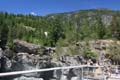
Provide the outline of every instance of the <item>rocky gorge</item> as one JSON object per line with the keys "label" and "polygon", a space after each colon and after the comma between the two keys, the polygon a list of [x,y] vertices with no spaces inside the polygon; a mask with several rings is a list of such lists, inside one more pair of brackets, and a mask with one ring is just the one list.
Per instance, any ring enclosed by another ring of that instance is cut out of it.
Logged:
{"label": "rocky gorge", "polygon": [[[39,45],[34,44],[25,42],[26,41],[15,40],[14,43],[15,46],[14,49],[7,48],[3,50],[4,49],[0,48],[0,73],[10,72],[19,71],[32,70],[37,69],[41,69],[57,67],[75,66],[79,65],[86,64],[86,60],[80,54],[69,55],[71,54],[62,54],[57,57],[57,59],[53,56],[51,55],[54,55],[56,51],[54,49],[46,47],[42,47]],[[14,76],[0,77],[0,80],[76,80],[81,79],[82,74],[81,73],[81,69],[68,69],[64,70],[56,70],[52,71],[40,72],[26,74],[16,75]],[[112,40],[108,41],[109,40],[99,40],[97,41],[91,41],[89,42],[91,49],[99,55],[98,60],[100,59],[104,59],[104,55],[108,53],[106,52],[109,48],[110,42],[112,45],[113,41]],[[89,43],[82,42],[80,42],[75,45],[77,46],[80,51],[81,52],[82,52],[80,48],[82,46],[87,46],[85,45]],[[120,44],[118,40],[117,44]],[[74,47],[73,49],[75,49]]]}
{"label": "rocky gorge", "polygon": [[[40,69],[56,67],[69,66],[77,65],[81,65],[82,60],[81,56],[77,55],[73,56],[67,55],[62,55],[58,60],[54,60],[51,56],[50,51],[51,53],[51,50],[46,48],[42,48],[38,45],[33,44],[22,41],[17,40],[15,41],[14,42],[15,46],[14,50],[9,49],[11,48],[7,48],[4,50],[3,51],[1,47],[0,50],[0,73],[10,72],[19,71],[29,70]],[[51,71],[36,73],[32,73],[19,75],[3,77],[0,77],[0,80],[64,80],[60,78],[63,78],[65,80],[65,76],[67,80],[71,80],[73,76],[79,76],[78,73],[80,73],[81,70],[79,69],[69,69],[67,70],[61,70]],[[39,48],[39,52],[38,50]]]}

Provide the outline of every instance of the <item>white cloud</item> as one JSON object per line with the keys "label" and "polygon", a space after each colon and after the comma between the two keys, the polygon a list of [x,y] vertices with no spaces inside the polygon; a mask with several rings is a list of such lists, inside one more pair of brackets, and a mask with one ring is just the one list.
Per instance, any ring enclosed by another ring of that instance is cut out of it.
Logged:
{"label": "white cloud", "polygon": [[29,13],[32,15],[38,15],[34,12]]}

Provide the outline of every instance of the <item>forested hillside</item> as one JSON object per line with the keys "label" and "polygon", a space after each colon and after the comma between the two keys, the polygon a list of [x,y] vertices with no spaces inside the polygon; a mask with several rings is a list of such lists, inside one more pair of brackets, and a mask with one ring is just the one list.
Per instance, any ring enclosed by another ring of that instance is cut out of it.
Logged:
{"label": "forested hillside", "polygon": [[9,14],[6,12],[0,12],[0,45],[3,49],[6,44],[11,47],[12,47],[13,40],[16,39],[25,40],[25,41],[37,44],[41,44],[45,46],[51,46],[53,47],[57,45],[65,46],[70,44],[75,43],[79,41],[88,40],[107,39],[120,39],[120,11],[114,11],[106,9],[95,9],[91,10],[85,10],[70,12],[67,13],[53,14],[45,16],[41,16],[25,15],[20,15],[22,14],[17,15],[13,14]]}

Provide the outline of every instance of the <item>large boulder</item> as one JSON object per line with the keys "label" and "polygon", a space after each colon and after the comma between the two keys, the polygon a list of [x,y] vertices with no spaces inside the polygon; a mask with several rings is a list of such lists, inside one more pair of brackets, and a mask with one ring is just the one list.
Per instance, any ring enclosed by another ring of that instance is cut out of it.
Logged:
{"label": "large boulder", "polygon": [[[29,54],[27,53],[17,53],[16,58],[15,56],[14,61],[12,67],[13,71],[21,71],[28,70],[32,70],[36,69],[36,65],[39,59],[40,58],[36,56],[38,55]],[[29,74],[23,74],[24,76],[33,77],[31,76],[35,77],[40,75],[36,73],[31,73]]]}
{"label": "large boulder", "polygon": [[32,54],[37,54],[38,53],[40,48],[42,47],[39,45],[34,44],[23,41],[19,40],[14,40],[15,50],[17,52],[26,52]]}
{"label": "large boulder", "polygon": [[[65,61],[64,66],[77,66],[81,65],[83,60],[82,60],[81,56],[77,55],[72,56],[68,55],[64,55],[63,58],[65,60],[64,63]],[[81,69],[79,68],[75,68],[77,69],[70,69],[64,70],[62,71],[64,75],[65,75],[67,76],[67,80],[71,80],[73,76],[74,77],[82,78],[80,77],[81,75]]]}
{"label": "large boulder", "polygon": [[0,60],[1,67],[0,65],[0,73],[7,72],[8,72],[12,71],[12,60],[11,60],[8,58],[4,56],[4,58],[3,56]]}
{"label": "large boulder", "polygon": [[12,62],[13,64],[12,60],[13,62],[14,52],[13,51],[9,49],[9,48],[4,50],[4,52],[0,47],[0,73],[3,72],[7,72],[12,71]]}
{"label": "large boulder", "polygon": [[[0,72],[18,71],[31,70],[38,69],[42,69],[55,67],[59,67],[72,66],[81,65],[83,61],[84,61],[82,57],[78,55],[65,55],[61,56],[58,60],[55,61],[51,56],[47,54],[42,55],[34,54],[33,53],[37,53],[33,51],[29,52],[28,54],[28,50],[35,50],[29,47],[24,46],[22,45],[23,43],[16,42],[15,44],[16,44],[18,50],[16,50],[20,53],[14,53],[12,50],[8,49],[5,50],[3,52],[2,49],[0,50],[1,60],[0,58],[0,63],[2,66],[0,68]],[[58,70],[42,72],[33,73],[25,74],[14,76],[13,76],[11,80],[13,80],[13,77],[14,79],[14,80],[21,79],[25,79],[25,80],[29,79],[33,80],[31,79],[36,79],[36,80],[40,78],[44,79],[45,80],[52,80],[50,79],[58,80],[62,80],[62,79],[66,80],[70,80],[75,77],[80,77],[81,70],[79,69],[67,69],[63,70]],[[6,77],[8,78],[6,79],[3,77],[4,79],[1,80],[8,80],[10,78]],[[30,44],[33,45],[30,43],[25,42],[26,45],[26,43],[30,45]],[[39,49],[41,47],[38,47],[34,49]],[[22,51],[19,51],[19,49],[23,49]],[[19,78],[16,78],[14,77],[18,77]],[[26,49],[27,49],[26,51],[25,49]],[[30,53],[31,53],[30,55],[29,53]],[[25,48],[22,48],[23,47]]]}
{"label": "large boulder", "polygon": [[[66,80],[70,80],[75,77],[79,80],[81,79],[81,69],[79,68],[77,69],[70,69],[58,70],[54,71],[54,75],[56,78],[56,80],[64,80],[62,79]],[[82,64],[83,60],[84,61],[82,57],[78,55],[64,55],[60,57],[59,61],[56,62],[56,66],[61,67],[73,66],[77,66]]]}
{"label": "large boulder", "polygon": [[[41,56],[33,54],[25,53],[17,53],[17,55],[14,60],[12,67],[13,71],[19,71],[30,70],[41,69],[54,67],[54,65],[51,61],[51,57],[47,55]],[[22,74],[22,76],[29,77],[34,77],[38,78],[39,77],[44,79],[45,80],[50,80],[53,76],[53,72],[55,71],[48,71],[46,72],[40,72],[36,73]]]}
{"label": "large boulder", "polygon": [[5,51],[3,51],[0,47],[0,73],[3,72],[11,71],[12,63],[12,62],[5,54],[4,56]]}

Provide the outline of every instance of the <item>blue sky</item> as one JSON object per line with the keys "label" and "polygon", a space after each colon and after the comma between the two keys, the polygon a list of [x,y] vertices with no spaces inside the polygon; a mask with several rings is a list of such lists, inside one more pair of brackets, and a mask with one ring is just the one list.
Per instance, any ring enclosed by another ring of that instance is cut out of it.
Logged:
{"label": "blue sky", "polygon": [[10,13],[21,14],[28,14],[30,13],[40,15],[45,15],[53,13],[69,12],[71,11],[87,9],[100,8],[109,8],[115,10],[120,10],[120,0],[0,0],[0,11],[6,11]]}

